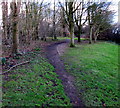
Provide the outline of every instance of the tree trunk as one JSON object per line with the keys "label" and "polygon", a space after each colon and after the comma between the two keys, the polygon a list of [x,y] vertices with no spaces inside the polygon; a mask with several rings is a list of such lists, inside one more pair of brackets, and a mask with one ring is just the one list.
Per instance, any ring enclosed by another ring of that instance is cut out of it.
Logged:
{"label": "tree trunk", "polygon": [[74,24],[72,24],[70,28],[70,36],[71,38],[70,47],[75,47],[74,40]]}
{"label": "tree trunk", "polygon": [[29,4],[25,4],[26,6],[26,34],[27,32],[26,36],[26,40],[27,44],[30,44],[30,21],[29,23],[30,20],[29,15],[29,11],[28,7],[29,9]]}
{"label": "tree trunk", "polygon": [[92,39],[93,31],[93,27],[90,28],[90,33],[89,44],[92,44]]}
{"label": "tree trunk", "polygon": [[53,22],[53,40],[56,40],[57,38],[56,34],[55,31],[56,33],[55,21],[55,0],[54,1],[54,9]]}
{"label": "tree trunk", "polygon": [[89,29],[89,44],[92,44],[92,36],[93,32],[92,34],[93,30],[91,23],[90,14],[90,10],[88,9],[87,13],[88,17],[88,21]]}
{"label": "tree trunk", "polygon": [[81,42],[81,39],[79,34],[78,38],[78,42]]}
{"label": "tree trunk", "polygon": [[68,17],[69,21],[68,19],[69,23],[69,28],[71,41],[70,42],[70,47],[75,47],[74,40],[74,25],[73,12],[73,2],[69,2],[68,4],[69,10],[69,16]]}
{"label": "tree trunk", "polygon": [[94,42],[96,43],[97,41],[97,37],[96,35]]}
{"label": "tree trunk", "polygon": [[82,26],[78,27],[78,32],[79,30],[78,34],[79,32],[78,38],[78,42],[81,42],[81,30],[82,32],[81,27]]}
{"label": "tree trunk", "polygon": [[94,36],[94,42],[96,43],[98,35],[99,29],[99,28],[95,31]]}
{"label": "tree trunk", "polygon": [[8,38],[8,6],[7,2],[2,2],[2,13],[3,27],[3,36],[2,36],[4,40],[5,44],[8,44],[7,40]]}
{"label": "tree trunk", "polygon": [[18,26],[17,28],[18,24],[18,19],[17,6],[16,2],[12,2],[11,4],[12,18],[12,32],[13,40],[13,44],[12,53],[18,53]]}
{"label": "tree trunk", "polygon": [[37,23],[35,30],[35,40],[39,40],[38,29],[38,25]]}
{"label": "tree trunk", "polygon": [[94,39],[95,37],[94,41],[96,43],[97,42],[98,32],[96,32],[95,35]]}

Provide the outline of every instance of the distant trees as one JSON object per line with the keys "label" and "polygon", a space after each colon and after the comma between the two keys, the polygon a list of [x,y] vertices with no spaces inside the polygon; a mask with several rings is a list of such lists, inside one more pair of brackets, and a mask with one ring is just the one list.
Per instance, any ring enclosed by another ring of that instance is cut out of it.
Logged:
{"label": "distant trees", "polygon": [[115,42],[120,44],[120,25],[118,23],[118,25],[114,27],[113,32],[115,38],[114,39]]}
{"label": "distant trees", "polygon": [[[22,2],[19,0],[18,2],[15,0],[13,0],[13,1],[9,3],[10,2],[2,2],[2,26],[3,24],[2,37],[3,37],[2,40],[3,40],[5,44],[9,44],[10,45],[12,49],[12,53],[15,54],[19,52],[18,50],[19,48],[17,47],[21,44],[30,44],[31,42],[32,41],[41,39],[40,38],[39,34],[40,36],[39,30],[42,22],[44,23],[46,18],[49,17],[44,15],[46,10],[47,9],[43,7],[47,7],[50,5],[48,4],[43,4],[43,2],[39,3],[33,2]],[[47,25],[43,28],[47,28],[49,26]],[[8,12],[8,7],[9,9],[9,15]],[[11,44],[10,42],[11,40]]]}
{"label": "distant trees", "polygon": [[[70,46],[74,46],[74,37],[73,35],[75,31],[76,33],[77,38],[78,36],[78,42],[80,42],[80,37],[82,33],[82,30],[83,26],[89,26],[89,43],[92,43],[94,39],[94,42],[96,42],[97,38],[101,32],[103,32],[105,30],[110,28],[111,26],[112,12],[108,9],[110,5],[110,4],[108,1],[107,3],[103,2],[91,2],[90,0],[86,1],[83,0],[79,1],[72,1],[72,2],[68,0],[69,1],[65,0],[65,2],[64,4],[60,3],[62,10],[63,8],[64,14],[63,12],[65,21],[64,22],[68,24],[71,40]],[[74,30],[74,29],[76,26],[77,30]]]}
{"label": "distant trees", "polygon": [[[61,33],[61,36],[63,36],[63,37],[69,37],[69,31],[68,28],[70,27],[68,26],[68,20],[67,19],[66,11],[65,11],[67,7],[67,6],[65,6],[65,4],[67,5],[64,1],[64,4],[63,5],[59,2],[60,5],[60,9],[59,8],[60,12],[59,12],[59,17],[61,18],[59,19],[59,25],[60,25],[61,31],[62,33]],[[63,7],[64,6],[64,7]]]}
{"label": "distant trees", "polygon": [[70,35],[70,39],[71,37],[70,42],[70,47],[74,47],[75,46],[74,39],[74,14],[78,8],[78,5],[76,8],[74,3],[75,1],[74,0],[70,1],[69,0],[65,0],[65,6],[63,6],[61,2],[59,2],[61,6],[61,7],[63,10],[65,14],[65,19],[69,29]]}
{"label": "distant trees", "polygon": [[111,26],[111,16],[109,16],[113,13],[110,11],[108,11],[109,5],[110,7],[110,3],[106,3],[102,2],[103,3],[99,2],[101,3],[93,3],[90,5],[89,5],[87,10],[88,16],[89,31],[90,38],[89,43],[92,43],[93,38],[94,39],[95,43],[100,32],[104,32],[102,31],[109,29]]}
{"label": "distant trees", "polygon": [[12,53],[18,53],[18,46],[21,45],[25,44],[29,45],[32,41],[41,40],[46,41],[48,37],[52,37],[53,41],[55,38],[56,40],[58,35],[61,36],[70,36],[70,47],[74,47],[75,45],[74,39],[75,35],[78,37],[78,43],[79,41],[80,43],[82,31],[83,32],[83,26],[89,29],[85,30],[84,29],[85,33],[89,30],[89,43],[96,42],[97,38],[105,31],[111,27],[112,12],[107,9],[110,5],[110,3],[100,2],[90,2],[90,0],[86,1],[87,0],[79,0],[74,1],[66,0],[63,2],[59,2],[59,7],[58,4],[55,0],[54,1],[52,8],[50,3],[46,3],[42,1],[36,2],[32,2],[26,1],[28,2],[23,2],[22,0],[18,0],[20,1],[18,3],[17,0],[13,0],[10,4],[6,1],[2,1],[2,32],[3,42],[6,44],[11,44],[12,49]]}
{"label": "distant trees", "polygon": [[98,38],[100,40],[105,40],[115,42],[120,44],[120,25],[118,24],[113,25],[111,28],[104,30],[106,31],[101,32]]}
{"label": "distant trees", "polygon": [[[31,28],[32,30],[31,25],[31,21],[32,15],[30,5],[29,1],[27,4],[25,1],[25,11],[26,9],[25,13],[26,17],[25,15],[25,21],[26,19],[25,24],[26,24],[25,28],[26,32],[25,30],[26,34],[26,39],[25,40],[27,44],[30,44],[31,39],[30,34],[31,36]],[[24,33],[22,31],[24,30],[21,30],[22,33]],[[22,17],[21,18],[22,20]],[[23,35],[24,34],[22,34],[22,35]]]}
{"label": "distant trees", "polygon": [[[41,40],[46,41],[47,39],[47,37],[51,36],[52,38],[51,33],[52,35],[51,30],[51,26],[53,26],[53,23],[51,19],[53,19],[52,15],[50,14],[52,14],[52,10],[50,9],[49,4],[47,8],[46,6],[43,12],[44,15],[41,17],[43,17],[40,23],[40,28],[39,29],[41,37],[42,35]],[[46,32],[46,30],[47,30],[47,31]]]}
{"label": "distant trees", "polygon": [[79,0],[80,4],[78,4],[78,1],[76,5],[79,6],[75,13],[74,12],[75,24],[77,27],[77,32],[78,42],[82,41],[81,40],[80,37],[82,33],[82,28],[85,24],[87,21],[87,16],[85,15],[87,8],[86,9],[86,4],[84,0]]}

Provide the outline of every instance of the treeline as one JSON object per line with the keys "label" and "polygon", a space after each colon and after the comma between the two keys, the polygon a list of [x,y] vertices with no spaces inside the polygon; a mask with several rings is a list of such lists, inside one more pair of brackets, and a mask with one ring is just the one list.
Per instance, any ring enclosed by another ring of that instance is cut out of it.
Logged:
{"label": "treeline", "polygon": [[[17,53],[18,51],[18,45],[21,44],[30,44],[32,40],[37,40],[41,39],[42,40],[46,40],[46,37],[52,36],[53,33],[53,14],[57,12],[55,12],[50,8],[51,4],[47,3],[39,2],[11,2],[9,3],[4,1],[3,3],[2,1],[2,24],[3,26],[2,33],[3,31],[2,36],[3,44],[7,45],[7,44],[11,45],[12,43],[13,47],[12,53]],[[59,22],[59,17],[57,17],[55,19],[57,25]],[[8,12],[8,11],[10,11],[9,15]],[[57,11],[56,9],[55,11]]]}
{"label": "treeline", "polygon": [[111,27],[113,28],[108,29],[101,33],[101,34],[98,38],[99,40],[103,40],[110,41],[120,44],[120,25],[116,24]]}
{"label": "treeline", "polygon": [[40,2],[24,2],[20,0],[18,2],[13,0],[13,2],[10,2],[4,1],[1,3],[2,7],[2,30],[1,28],[2,33],[2,37],[3,45],[11,45],[12,47],[12,53],[16,53],[20,52],[18,50],[19,44],[31,44],[31,42],[37,40],[41,40],[46,41],[48,37],[52,37],[52,40],[56,40],[58,35],[59,36],[70,36],[71,38],[70,46],[73,47],[75,46],[74,40],[74,36],[78,36],[78,42],[82,41],[81,40],[81,34],[84,33],[89,39],[89,43],[92,43],[98,41],[96,40],[101,38],[99,37],[106,37],[104,35],[106,31],[111,32],[113,26],[111,24],[112,22],[113,12],[109,10],[109,8],[111,4],[110,2],[94,2],[91,0],[86,1],[82,0],[75,1],[73,0],[70,2],[66,1],[62,2],[57,2],[54,0],[53,4],[46,2],[44,2],[44,0]]}

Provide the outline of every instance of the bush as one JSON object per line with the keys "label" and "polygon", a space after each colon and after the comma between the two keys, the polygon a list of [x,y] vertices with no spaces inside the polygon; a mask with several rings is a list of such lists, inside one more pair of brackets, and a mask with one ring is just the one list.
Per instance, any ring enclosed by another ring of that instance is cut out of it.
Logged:
{"label": "bush", "polygon": [[98,40],[103,40],[112,41],[113,42],[120,43],[120,32],[119,28],[111,28],[113,29],[109,29],[101,33],[99,37],[98,36]]}

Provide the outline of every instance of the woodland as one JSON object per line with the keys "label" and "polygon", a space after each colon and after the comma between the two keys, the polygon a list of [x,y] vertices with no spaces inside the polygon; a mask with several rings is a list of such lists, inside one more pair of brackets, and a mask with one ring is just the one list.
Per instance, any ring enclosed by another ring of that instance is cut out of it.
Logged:
{"label": "woodland", "polygon": [[115,11],[110,9],[112,5],[112,2],[103,2],[100,0],[53,0],[49,1],[43,0],[25,0],[5,0],[1,2],[1,13],[0,32],[0,66],[0,106],[4,108],[5,107],[62,107],[72,107],[76,106],[81,108],[94,106],[99,107],[119,107],[119,95],[118,97],[119,89],[119,72],[119,64],[118,60],[119,56],[120,34],[120,26],[118,23],[114,23],[114,19]]}

